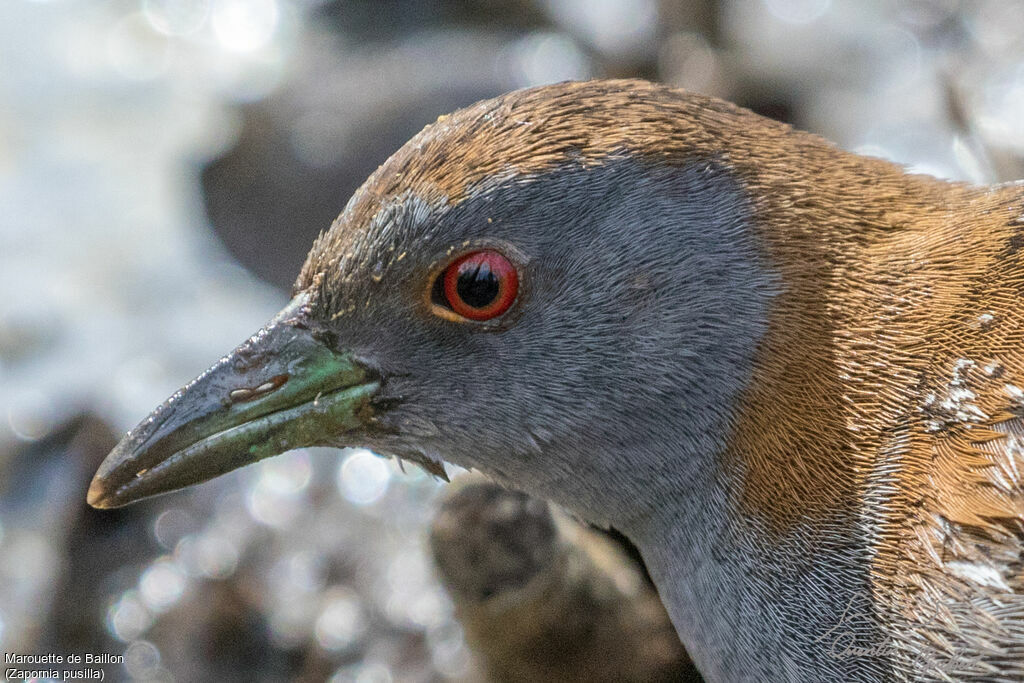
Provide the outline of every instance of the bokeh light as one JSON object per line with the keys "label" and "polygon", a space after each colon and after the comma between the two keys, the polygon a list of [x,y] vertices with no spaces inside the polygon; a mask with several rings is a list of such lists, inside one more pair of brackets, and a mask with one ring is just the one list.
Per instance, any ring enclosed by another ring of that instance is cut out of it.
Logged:
{"label": "bokeh light", "polygon": [[186,579],[182,571],[172,559],[166,558],[160,558],[144,571],[139,581],[139,594],[143,603],[151,613],[157,614],[171,608],[182,596],[186,587]]}
{"label": "bokeh light", "polygon": [[114,637],[123,642],[130,642],[144,634],[153,623],[153,617],[136,591],[128,591],[119,597],[110,607],[107,614],[107,628]]}
{"label": "bokeh light", "polygon": [[145,0],[142,4],[144,16],[154,29],[166,35],[173,36],[188,36],[196,33],[206,24],[210,11],[210,0]]}
{"label": "bokeh light", "polygon": [[276,0],[214,0],[212,12],[212,21],[213,29],[220,43],[228,50],[239,52],[251,52],[267,46],[273,38],[280,19],[280,8]]}
{"label": "bokeh light", "polygon": [[366,449],[350,449],[339,468],[338,485],[341,492],[348,500],[357,505],[368,505],[376,502],[387,492],[392,476],[392,471],[387,462]]}

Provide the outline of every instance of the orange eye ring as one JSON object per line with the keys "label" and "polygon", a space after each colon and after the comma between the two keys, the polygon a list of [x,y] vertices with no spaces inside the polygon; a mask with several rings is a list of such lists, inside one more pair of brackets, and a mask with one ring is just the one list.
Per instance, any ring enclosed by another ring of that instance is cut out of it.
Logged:
{"label": "orange eye ring", "polygon": [[470,320],[485,321],[498,317],[509,309],[517,297],[519,286],[518,272],[512,262],[502,254],[492,249],[483,249],[462,255],[448,266],[441,275],[443,295],[448,306],[457,314]]}

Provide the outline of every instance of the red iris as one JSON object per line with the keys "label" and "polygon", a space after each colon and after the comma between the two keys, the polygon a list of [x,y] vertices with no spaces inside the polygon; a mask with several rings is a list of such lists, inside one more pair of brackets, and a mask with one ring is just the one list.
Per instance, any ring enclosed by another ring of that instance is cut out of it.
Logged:
{"label": "red iris", "polygon": [[443,274],[443,290],[446,301],[454,312],[470,320],[483,321],[493,319],[509,309],[517,296],[519,280],[517,271],[513,264],[499,252],[490,249],[471,252],[460,257],[448,266]]}

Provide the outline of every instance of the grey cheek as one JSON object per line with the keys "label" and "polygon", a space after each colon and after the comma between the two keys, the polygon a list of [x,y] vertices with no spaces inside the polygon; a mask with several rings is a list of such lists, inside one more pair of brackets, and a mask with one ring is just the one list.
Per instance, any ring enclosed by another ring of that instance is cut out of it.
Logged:
{"label": "grey cheek", "polygon": [[[765,261],[743,189],[725,170],[702,165],[686,168],[651,168],[626,158],[599,168],[562,170],[541,181],[500,187],[447,213],[443,219],[458,239],[500,238],[516,245],[533,261],[530,307],[516,326],[499,336],[504,345],[469,362],[477,371],[456,365],[441,382],[467,391],[452,391],[453,403],[444,410],[432,407],[437,419],[454,418],[459,422],[440,431],[453,437],[445,457],[520,477],[520,485],[586,502],[608,495],[601,473],[622,477],[630,456],[601,450],[628,449],[631,443],[672,443],[672,455],[700,465],[722,447],[738,396],[750,379],[755,351],[767,327],[771,301],[780,289],[779,279]],[[496,400],[473,381],[502,383],[502,371],[522,405],[511,407]],[[631,409],[637,417],[632,425],[617,424],[618,416]],[[594,481],[564,476],[572,470],[594,472]],[[556,477],[567,490],[549,491]]]}

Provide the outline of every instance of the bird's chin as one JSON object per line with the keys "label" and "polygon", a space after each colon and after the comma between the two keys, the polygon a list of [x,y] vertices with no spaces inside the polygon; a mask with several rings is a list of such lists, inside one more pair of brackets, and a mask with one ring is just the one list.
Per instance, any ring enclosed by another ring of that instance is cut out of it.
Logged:
{"label": "bird's chin", "polygon": [[298,297],[265,327],[168,400],[124,437],[101,465],[90,486],[87,502],[97,508],[115,507],[211,479],[239,467],[296,448],[325,445],[334,446],[360,443],[374,422],[373,398],[383,384],[380,377],[351,354],[330,348],[312,331],[305,299]]}
{"label": "bird's chin", "polygon": [[366,446],[372,451],[382,456],[396,459],[404,472],[404,463],[411,463],[419,467],[429,474],[446,482],[450,480],[443,460],[437,453],[430,450],[413,446],[399,445],[378,440],[373,440]]}

